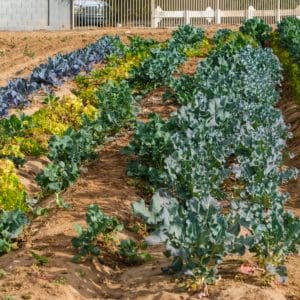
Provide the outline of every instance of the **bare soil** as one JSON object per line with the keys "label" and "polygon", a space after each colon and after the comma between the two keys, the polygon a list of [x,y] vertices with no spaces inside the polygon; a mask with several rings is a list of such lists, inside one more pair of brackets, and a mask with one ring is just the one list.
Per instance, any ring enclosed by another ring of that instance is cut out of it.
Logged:
{"label": "bare soil", "polygon": [[[5,86],[8,80],[17,77],[24,77],[30,74],[33,68],[39,64],[45,62],[49,56],[52,56],[58,53],[66,53],[84,47],[105,35],[119,35],[124,42],[128,41],[127,36],[138,35],[142,37],[153,38],[162,42],[169,38],[172,31],[171,29],[156,29],[112,28],[110,29],[100,29],[85,31],[78,30],[76,31],[52,31],[14,32],[8,32],[0,31],[0,86]],[[209,36],[218,29],[224,27],[224,25],[216,25],[205,28]],[[237,27],[232,26],[233,29]]]}
{"label": "bare soil", "polygon": [[[161,247],[151,247],[149,251],[153,258],[150,262],[139,266],[126,266],[112,248],[104,247],[99,258],[89,260],[82,264],[75,264],[70,261],[75,253],[70,241],[75,235],[74,224],[85,224],[85,211],[90,204],[98,204],[106,214],[117,216],[125,225],[125,230],[118,237],[123,238],[131,238],[139,240],[141,236],[131,231],[132,226],[140,224],[131,214],[131,204],[141,198],[141,190],[134,180],[126,176],[127,158],[120,153],[121,148],[128,144],[132,133],[124,130],[100,150],[98,159],[85,166],[81,176],[76,183],[65,192],[63,196],[66,202],[71,205],[70,209],[56,209],[54,198],[50,196],[39,204],[50,209],[48,215],[39,217],[33,220],[17,250],[0,257],[0,268],[6,271],[6,275],[0,279],[0,297],[11,296],[15,299],[145,299],[180,299],[279,300],[283,299],[294,300],[300,299],[300,258],[295,256],[288,257],[289,282],[285,285],[264,286],[259,274],[249,275],[240,274],[240,265],[246,262],[253,265],[254,259],[249,255],[242,257],[229,257],[220,268],[220,279],[215,286],[209,287],[209,297],[204,297],[201,291],[194,293],[180,292],[176,278],[162,274],[161,267],[168,264],[169,260],[163,256]],[[286,121],[292,125],[291,129],[294,134],[294,139],[290,141],[289,148],[296,156],[286,164],[300,167],[300,109],[290,94],[287,86],[285,86],[283,99],[279,106],[283,111]],[[146,97],[141,103],[140,120],[146,120],[149,113],[156,112],[166,117],[177,108],[169,102],[163,103],[161,99],[164,89],[158,89]],[[86,35],[91,39],[97,39],[101,33],[92,31],[90,32],[73,32],[74,41],[64,48],[54,47],[49,42],[50,49],[47,56],[58,51],[68,51],[79,47],[85,43],[80,35]],[[298,179],[284,187],[292,196],[288,207],[300,215],[300,183]],[[26,59],[14,64],[12,73],[0,74],[4,80],[20,71],[26,73],[35,65],[32,61],[26,65]],[[49,263],[44,266],[37,266],[29,251],[34,251],[49,258]],[[32,171],[22,170],[26,173],[33,174],[46,162],[42,160],[38,162],[30,162]],[[163,39],[168,37],[169,32],[159,31],[158,37],[151,32],[140,31],[145,35]],[[43,33],[20,33],[20,41],[22,35],[36,37],[47,34]],[[197,61],[192,61],[184,69],[194,70]],[[67,33],[49,33],[56,37],[56,42]],[[41,49],[39,62],[46,58]]]}

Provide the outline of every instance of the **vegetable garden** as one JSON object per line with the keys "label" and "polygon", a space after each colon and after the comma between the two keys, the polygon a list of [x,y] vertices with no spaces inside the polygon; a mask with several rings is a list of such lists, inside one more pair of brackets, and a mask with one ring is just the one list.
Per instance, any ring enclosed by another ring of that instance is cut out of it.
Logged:
{"label": "vegetable garden", "polygon": [[[95,43],[66,55],[58,55],[35,68],[29,78],[9,81],[8,85],[0,89],[0,221],[0,253],[6,257],[11,250],[22,249],[22,244],[32,232],[36,219],[56,217],[42,204],[54,199],[55,209],[77,212],[65,199],[76,182],[85,176],[90,163],[101,158],[103,147],[129,133],[131,137],[121,150],[122,157],[126,157],[126,180],[130,180],[143,199],[132,201],[129,220],[120,220],[116,211],[105,210],[95,202],[86,208],[86,225],[76,225],[72,240],[66,241],[72,248],[72,264],[83,265],[97,258],[102,263],[102,253],[112,256],[127,268],[146,265],[153,261],[152,248],[157,246],[169,260],[162,269],[163,275],[178,279],[176,286],[182,287],[185,292],[208,297],[207,286],[218,283],[222,275],[222,267],[229,257],[251,257],[252,265],[247,267],[242,262],[243,275],[255,273],[259,281],[266,286],[276,283],[284,285],[289,281],[286,260],[298,253],[300,244],[300,221],[298,215],[287,209],[290,196],[284,187],[290,182],[297,182],[298,169],[287,162],[294,156],[287,147],[293,135],[278,105],[282,95],[281,83],[289,84],[291,97],[300,101],[300,19],[284,18],[275,30],[256,17],[245,22],[239,31],[220,29],[209,39],[204,30],[187,25],[177,28],[166,42],[129,36],[129,43],[125,44],[116,36],[105,36]],[[160,101],[164,105],[172,105],[172,113],[167,116],[151,111],[144,120],[140,116],[144,100],[156,90],[163,90]],[[39,188],[39,192],[31,194],[22,182],[20,172],[29,159],[46,161],[42,169],[35,173],[35,183]],[[38,111],[27,115],[24,109],[30,104],[28,97],[43,88],[48,94]],[[71,79],[77,84],[71,96],[55,97],[54,89]],[[185,74],[181,67],[194,59],[199,62],[195,74]],[[31,251],[31,255],[38,266],[47,265],[48,258]],[[12,114],[11,109],[19,110],[19,114]]]}

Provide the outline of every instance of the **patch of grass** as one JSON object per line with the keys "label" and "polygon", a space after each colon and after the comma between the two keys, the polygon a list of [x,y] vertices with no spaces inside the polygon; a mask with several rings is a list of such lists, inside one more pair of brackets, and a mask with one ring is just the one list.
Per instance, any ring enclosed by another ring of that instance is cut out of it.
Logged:
{"label": "patch of grass", "polygon": [[26,44],[23,52],[23,55],[31,58],[32,60],[35,56],[35,52],[32,51],[28,46],[28,44]]}
{"label": "patch of grass", "polygon": [[67,284],[67,279],[63,276],[59,276],[61,277],[57,277],[54,281],[54,283],[59,285],[63,285]]}
{"label": "patch of grass", "polygon": [[69,36],[65,36],[61,38],[61,42],[66,42],[71,39],[70,38]]}
{"label": "patch of grass", "polygon": [[2,295],[1,300],[15,300],[16,298],[12,296],[8,295],[7,296],[3,296]]}
{"label": "patch of grass", "polygon": [[7,273],[4,271],[6,270],[0,269],[0,279],[6,276]]}
{"label": "patch of grass", "polygon": [[79,269],[75,271],[77,272],[75,273],[79,273],[77,274],[82,278],[86,277],[87,273],[81,269]]}
{"label": "patch of grass", "polygon": [[32,251],[30,251],[30,252],[32,256],[36,261],[36,263],[38,266],[42,266],[48,264],[49,261],[47,257],[42,255],[40,255]]}
{"label": "patch of grass", "polygon": [[6,52],[6,50],[2,48],[0,48],[0,57],[1,57],[5,56]]}

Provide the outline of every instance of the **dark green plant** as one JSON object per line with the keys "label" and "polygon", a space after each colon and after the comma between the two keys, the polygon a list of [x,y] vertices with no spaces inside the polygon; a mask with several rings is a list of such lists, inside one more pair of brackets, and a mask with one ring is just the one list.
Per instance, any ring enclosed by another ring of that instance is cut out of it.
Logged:
{"label": "dark green plant", "polygon": [[168,47],[173,48],[182,49],[191,47],[197,43],[201,42],[204,38],[205,37],[205,33],[203,29],[201,28],[197,28],[191,25],[182,25],[184,26],[180,26],[174,31],[173,31],[171,39],[168,42]]}
{"label": "dark green plant", "polygon": [[232,30],[230,29],[223,28],[225,29],[220,29],[214,34],[213,38],[213,42],[217,45],[219,45],[226,42],[226,38],[228,38],[228,37],[232,32]]}
{"label": "dark green plant", "polygon": [[270,40],[270,35],[272,31],[272,27],[266,23],[263,19],[256,17],[255,17],[248,20],[244,21],[242,26],[240,27],[240,31],[243,33],[251,36],[258,41],[263,45],[268,41]]}
{"label": "dark green plant", "polygon": [[100,255],[100,250],[97,244],[97,239],[100,235],[104,237],[111,234],[116,231],[119,231],[123,229],[123,225],[114,217],[110,217],[104,214],[101,210],[97,205],[91,205],[87,210],[86,214],[86,218],[87,226],[85,230],[81,225],[76,225],[76,230],[78,237],[72,239],[72,244],[78,253],[73,258],[74,262],[78,263],[85,257],[89,255],[96,256]]}
{"label": "dark green plant", "polygon": [[277,29],[279,36],[280,43],[283,48],[288,50],[294,62],[300,64],[300,50],[299,52],[300,46],[300,20],[295,17],[286,17],[278,24],[278,28]]}
{"label": "dark green plant", "polygon": [[12,211],[2,211],[0,214],[0,254],[6,253],[12,250],[15,246],[15,242],[18,237],[22,234],[24,228],[28,223],[27,218],[25,214],[19,210],[14,210]]}
{"label": "dark green plant", "polygon": [[63,137],[53,136],[49,144],[49,150],[48,157],[52,162],[46,166],[46,167],[42,172],[37,175],[36,179],[40,186],[47,192],[58,192],[66,188],[75,182],[75,181],[80,174],[80,166],[83,162],[96,157],[95,148],[95,142],[91,133],[91,128],[86,128],[84,127],[77,131],[70,128],[66,131]]}
{"label": "dark green plant", "polygon": [[162,119],[158,114],[150,114],[148,123],[139,122],[134,135],[128,146],[122,150],[122,153],[138,159],[134,160],[129,164],[127,172],[128,175],[138,177],[149,180],[152,184],[163,183],[164,181],[162,174],[164,167],[164,160],[171,151],[171,143],[170,124]]}
{"label": "dark green plant", "polygon": [[[284,207],[288,195],[280,191],[280,185],[298,176],[296,170],[292,169],[283,170],[282,165],[286,140],[291,136],[279,110],[275,106],[279,98],[278,87],[282,78],[281,65],[270,49],[250,46],[242,34],[230,35],[227,39],[228,43],[219,46],[201,63],[192,84],[187,76],[181,82],[187,85],[183,88],[177,85],[180,94],[173,93],[185,104],[173,115],[168,123],[177,125],[169,131],[171,135],[170,154],[160,153],[163,159],[162,174],[166,180],[164,186],[167,192],[159,192],[155,194],[149,207],[142,201],[133,205],[133,211],[154,229],[153,237],[147,239],[149,243],[165,243],[168,255],[173,257],[173,264],[164,271],[189,275],[205,284],[213,282],[217,273],[217,266],[227,254],[244,254],[247,249],[256,254],[259,262],[272,276],[279,276],[284,281],[284,258],[289,254],[295,252],[299,245],[300,221],[285,212]],[[247,207],[242,211],[233,207],[222,208],[223,202],[246,203]],[[249,235],[241,235],[241,227],[249,228]],[[256,211],[251,213],[252,207]]]}
{"label": "dark green plant", "polygon": [[140,264],[148,261],[151,259],[151,255],[146,251],[144,251],[148,248],[146,243],[140,243],[138,244],[132,240],[128,239],[129,240],[122,240],[119,246],[118,247],[119,249],[119,253],[126,263],[131,264]]}
{"label": "dark green plant", "polygon": [[46,256],[40,255],[34,252],[35,251],[30,251],[32,257],[35,259],[38,266],[42,266],[48,264],[49,260]]}
{"label": "dark green plant", "polygon": [[131,122],[135,120],[136,112],[135,100],[133,96],[133,93],[127,82],[125,81],[118,83],[110,81],[107,84],[101,85],[97,93],[96,93],[99,104],[100,113],[101,115],[99,120],[102,125],[104,130],[109,134],[116,133],[123,127]]}

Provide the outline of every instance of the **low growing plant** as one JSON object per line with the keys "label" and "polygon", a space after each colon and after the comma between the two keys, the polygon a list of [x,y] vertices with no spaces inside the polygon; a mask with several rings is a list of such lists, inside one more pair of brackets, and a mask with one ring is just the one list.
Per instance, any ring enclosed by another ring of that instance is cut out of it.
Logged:
{"label": "low growing plant", "polygon": [[111,234],[116,231],[119,231],[123,229],[123,225],[114,217],[110,217],[104,214],[101,210],[97,205],[92,205],[87,209],[86,216],[87,228],[85,229],[80,225],[76,225],[75,229],[78,235],[78,237],[72,239],[72,243],[73,247],[77,250],[78,254],[73,257],[74,262],[78,263],[85,257],[89,255],[96,256],[100,255],[100,250],[97,244],[97,238],[100,236],[104,237]]}

